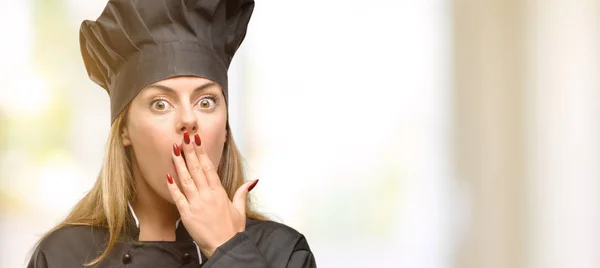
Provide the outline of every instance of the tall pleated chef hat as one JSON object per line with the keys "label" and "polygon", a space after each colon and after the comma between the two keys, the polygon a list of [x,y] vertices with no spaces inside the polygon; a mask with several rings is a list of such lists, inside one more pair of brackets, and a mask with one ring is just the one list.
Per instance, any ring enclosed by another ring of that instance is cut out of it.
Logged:
{"label": "tall pleated chef hat", "polygon": [[254,8],[254,0],[110,0],[97,21],[84,20],[80,29],[80,47],[85,67],[91,80],[106,90],[110,96],[111,124],[128,103],[145,87],[158,81],[172,77],[188,75],[202,77],[212,80],[220,85],[227,101],[228,83],[227,72],[232,59],[246,34],[248,24]]}

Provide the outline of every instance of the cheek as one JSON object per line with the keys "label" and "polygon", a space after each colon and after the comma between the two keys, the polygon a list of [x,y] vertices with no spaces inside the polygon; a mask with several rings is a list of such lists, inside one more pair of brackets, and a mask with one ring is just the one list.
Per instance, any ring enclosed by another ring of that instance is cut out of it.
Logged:
{"label": "cheek", "polygon": [[132,140],[132,145],[133,149],[140,160],[145,160],[144,162],[155,160],[159,160],[157,156],[163,155],[169,148],[168,146],[170,141],[167,138],[167,133],[163,133],[162,129],[150,126],[144,126],[135,127],[131,134]]}
{"label": "cheek", "polygon": [[203,129],[201,133],[203,145],[211,161],[215,167],[219,167],[218,166],[221,160],[221,156],[224,148],[224,144],[226,140],[226,134],[225,123],[220,122],[218,123],[214,123],[210,125],[212,127]]}
{"label": "cheek", "polygon": [[164,198],[170,200],[170,196],[166,184],[165,172],[173,172],[171,159],[172,141],[167,134],[162,132],[162,129],[146,125],[139,125],[131,129],[132,147],[141,176],[150,187],[157,193]]}

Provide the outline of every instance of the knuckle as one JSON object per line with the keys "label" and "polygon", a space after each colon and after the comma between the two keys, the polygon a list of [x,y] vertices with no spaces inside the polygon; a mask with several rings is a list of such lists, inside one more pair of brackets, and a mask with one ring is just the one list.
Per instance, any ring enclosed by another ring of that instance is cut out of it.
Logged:
{"label": "knuckle", "polygon": [[214,171],[214,167],[211,165],[204,165],[202,168],[203,171],[206,172],[210,172]]}
{"label": "knuckle", "polygon": [[200,206],[194,204],[190,204],[190,211],[193,211],[195,213],[201,213],[203,212],[203,208],[204,207]]}
{"label": "knuckle", "polygon": [[208,202],[206,201],[211,201],[213,198],[212,194],[208,189],[204,189],[203,188],[201,197],[203,201]]}
{"label": "knuckle", "polygon": [[186,196],[180,195],[178,195],[175,200],[175,202],[179,204],[183,204],[187,201],[185,197]]}
{"label": "knuckle", "polygon": [[184,186],[190,186],[194,184],[193,179],[192,180],[191,176],[185,176],[183,177],[182,177],[181,181]]}
{"label": "knuckle", "polygon": [[199,165],[196,165],[192,166],[190,170],[192,173],[196,173],[201,171],[202,169]]}

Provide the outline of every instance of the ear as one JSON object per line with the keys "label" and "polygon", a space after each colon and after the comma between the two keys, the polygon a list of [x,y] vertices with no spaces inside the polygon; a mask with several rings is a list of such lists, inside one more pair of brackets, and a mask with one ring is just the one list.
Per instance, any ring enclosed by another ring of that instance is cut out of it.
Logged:
{"label": "ear", "polygon": [[131,139],[129,135],[128,129],[127,127],[123,127],[121,134],[122,142],[125,148],[132,145]]}

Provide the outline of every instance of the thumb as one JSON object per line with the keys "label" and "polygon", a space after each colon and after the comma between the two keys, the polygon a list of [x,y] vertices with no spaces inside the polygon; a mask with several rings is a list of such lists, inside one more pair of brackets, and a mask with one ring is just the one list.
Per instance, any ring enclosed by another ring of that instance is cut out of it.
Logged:
{"label": "thumb", "polygon": [[241,214],[245,216],[246,204],[247,196],[248,192],[252,190],[255,187],[259,180],[257,178],[256,180],[249,182],[246,183],[239,187],[235,194],[233,199],[233,203],[235,207]]}

